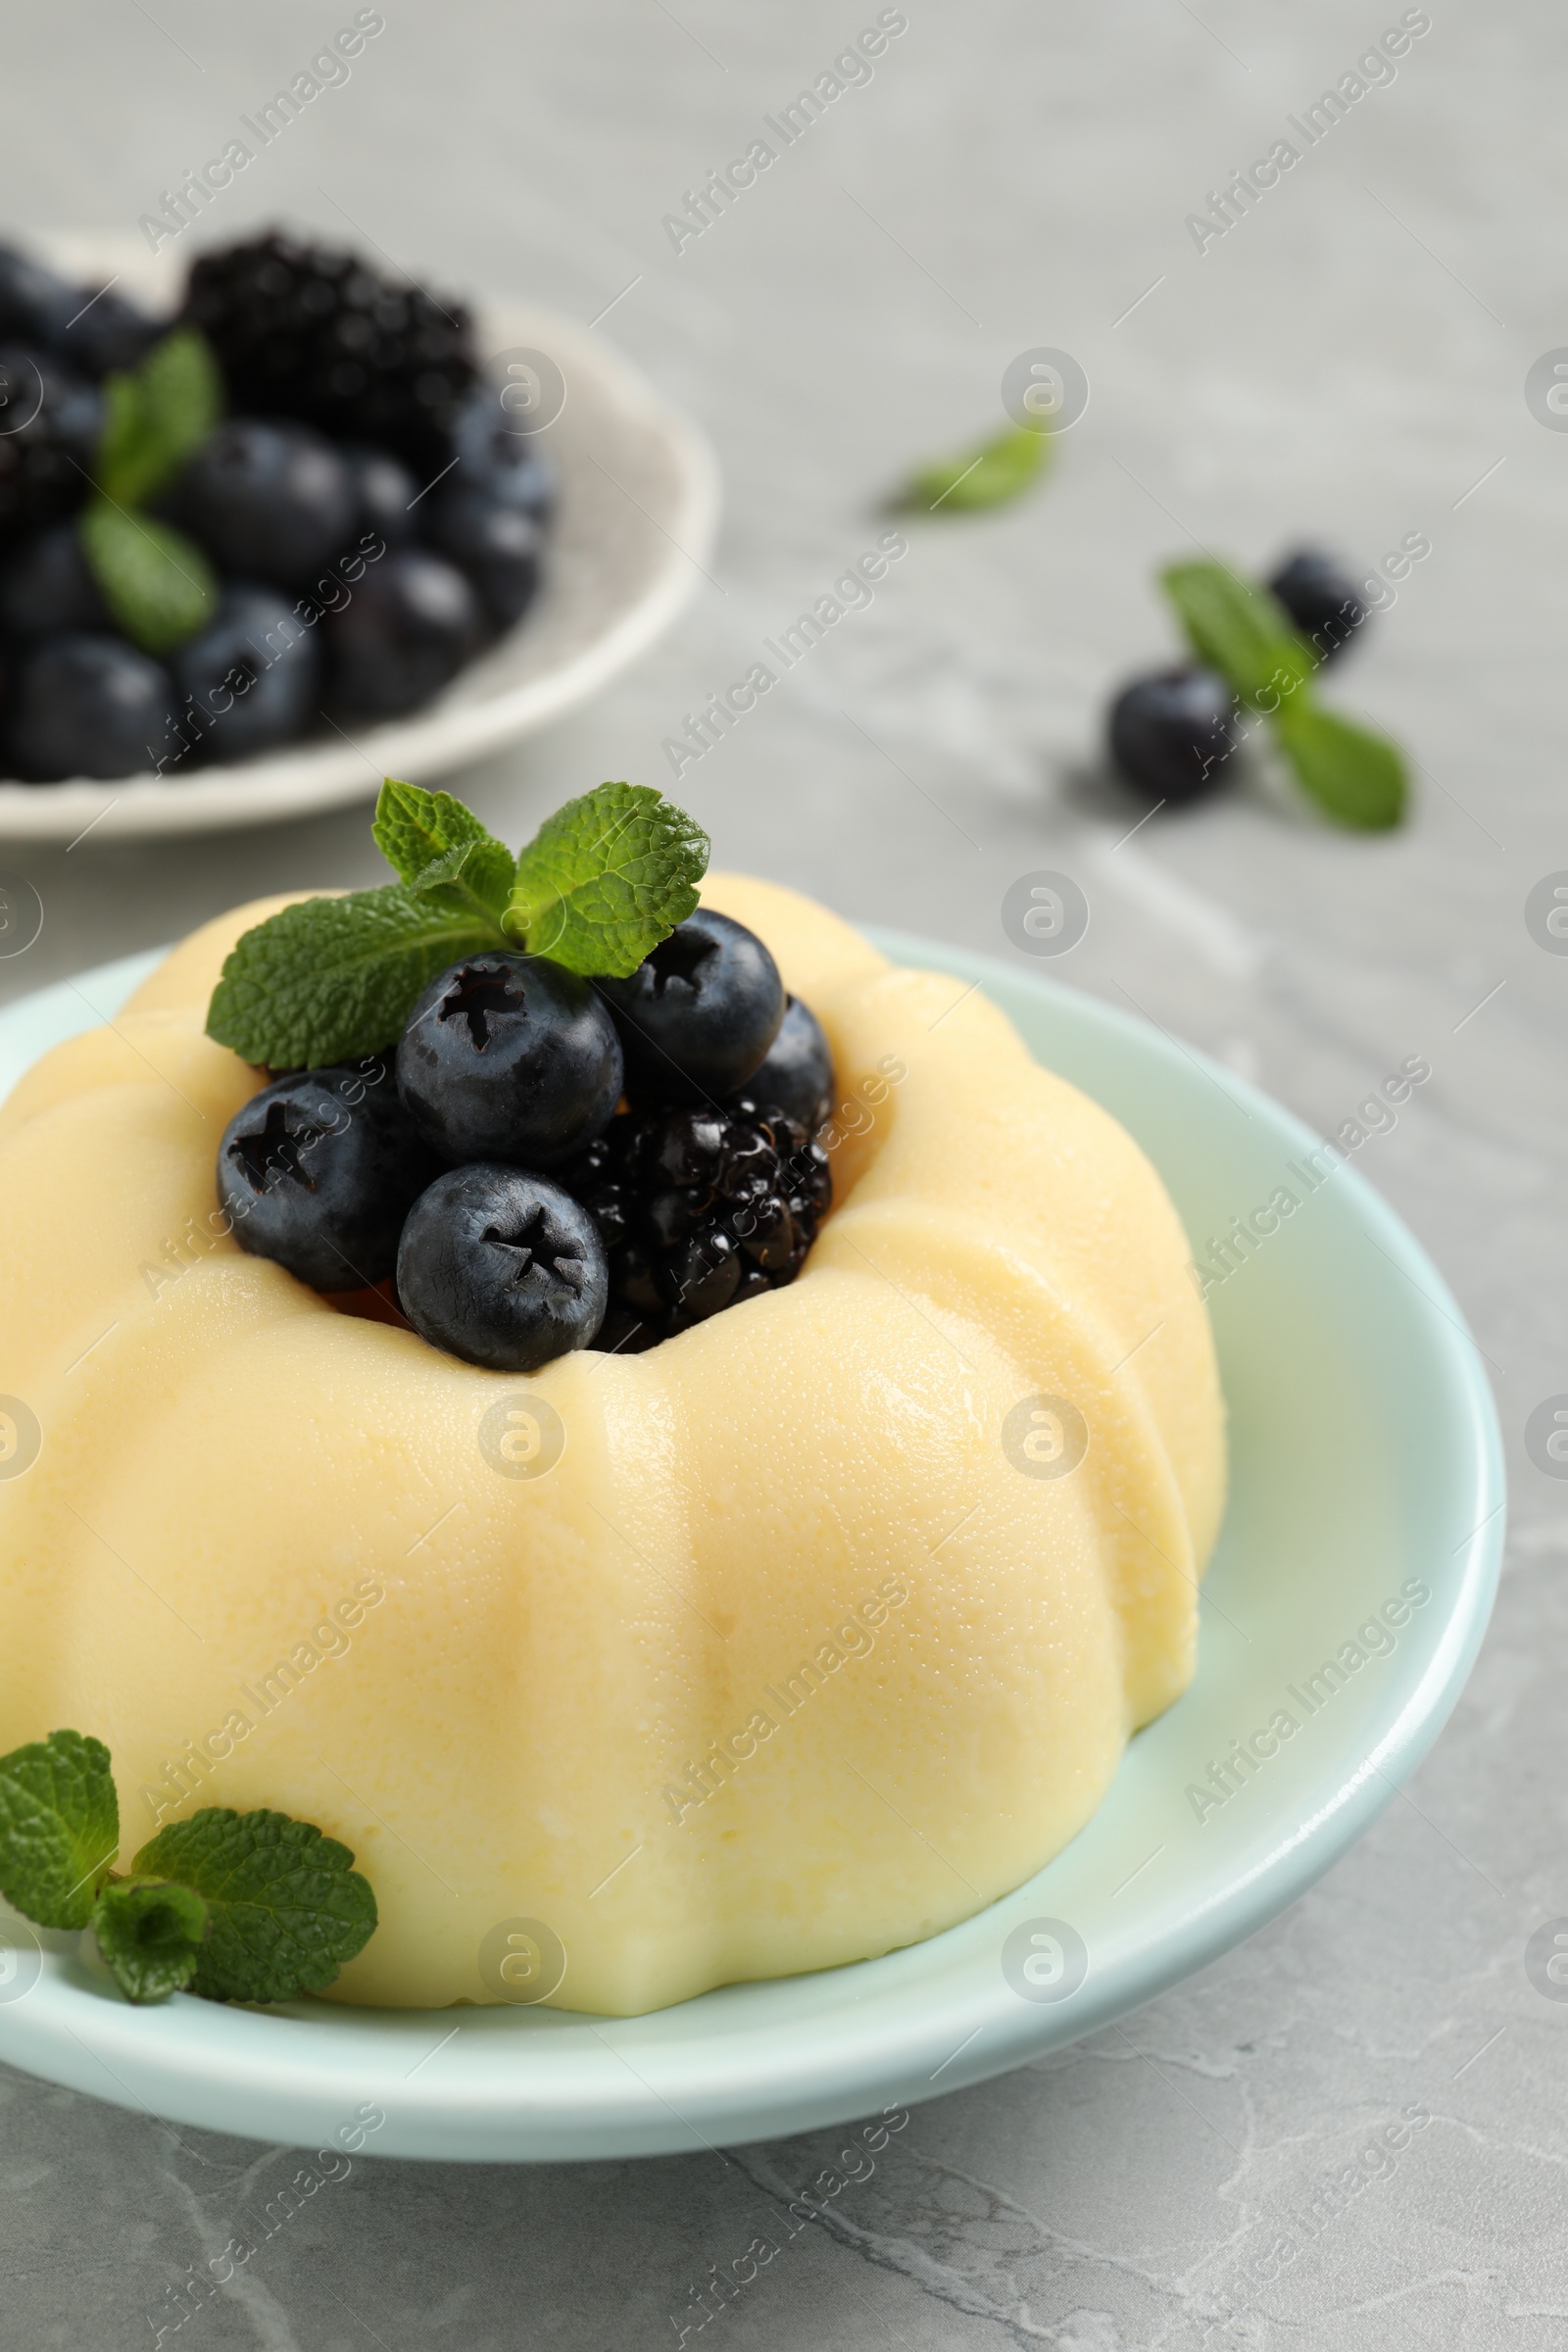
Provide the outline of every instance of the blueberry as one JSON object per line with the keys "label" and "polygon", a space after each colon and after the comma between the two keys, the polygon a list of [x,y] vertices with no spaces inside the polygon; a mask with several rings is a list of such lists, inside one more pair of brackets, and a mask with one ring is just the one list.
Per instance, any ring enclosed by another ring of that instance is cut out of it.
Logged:
{"label": "blueberry", "polygon": [[801,1000],[788,997],[783,1021],[764,1058],[744,1082],[744,1094],[751,1102],[778,1111],[813,1133],[827,1121],[833,1106],[835,1076],[828,1040],[814,1014]]}
{"label": "blueberry", "polygon": [[6,757],[13,772],[31,782],[53,782],[74,777],[117,778],[146,770],[156,758],[154,744],[168,735],[175,699],[169,675],[161,665],[117,637],[74,631],[44,639],[22,655],[10,690],[4,735]]}
{"label": "blueberry", "polygon": [[636,1102],[720,1101],[740,1089],[765,1056],[782,1024],[786,999],[776,964],[763,943],[745,927],[718,912],[701,907],[660,944],[629,978],[597,983],[613,1011],[625,1054],[628,1092]]}
{"label": "blueberry", "polygon": [[1368,616],[1356,584],[1328,554],[1305,548],[1291,556],[1268,584],[1300,632],[1310,641],[1321,662],[1334,659]]}
{"label": "blueberry", "polygon": [[64,360],[96,381],[110,372],[134,368],[152,346],[168,329],[168,321],[153,318],[114,290],[108,290],[90,297],[83,295],[58,346]]}
{"label": "blueberry", "polygon": [[0,246],[0,341],[16,340],[47,350],[56,350],[70,320],[84,300],[59,274],[8,246]]}
{"label": "blueberry", "polygon": [[398,1089],[411,1118],[449,1159],[502,1161],[545,1169],[566,1160],[606,1127],[622,1093],[622,1055],[613,1024],[589,984],[544,958],[489,951],[451,967],[427,987],[415,1007],[395,1055]]}
{"label": "blueberry", "polygon": [[75,524],[65,521],[19,543],[0,563],[0,632],[14,639],[33,638],[66,630],[110,630],[113,624],[99,589],[84,560]]}
{"label": "blueberry", "polygon": [[507,424],[493,386],[478,386],[463,413],[455,435],[458,463],[449,478],[452,484],[485,490],[546,524],[553,516],[557,494],[556,471],[534,436],[518,434]]}
{"label": "blueberry", "polygon": [[423,704],[449,682],[483,638],[483,621],[476,595],[461,571],[435,555],[414,548],[390,552],[367,569],[347,604],[326,617],[330,698],[335,708],[352,716],[382,718],[397,716]]}
{"label": "blueberry", "polygon": [[171,665],[178,692],[193,704],[210,758],[224,762],[269,750],[297,736],[317,709],[321,662],[318,633],[299,618],[289,602],[269,588],[236,585],[225,591],[214,622],[172,656]]}
{"label": "blueberry", "polygon": [[358,511],[356,482],[348,465],[330,443],[309,426],[237,417],[223,422],[203,442],[175,485],[171,502],[172,517],[201,544],[223,573],[283,588],[297,588],[337,556],[351,537]]}
{"label": "blueberry", "polygon": [[532,515],[482,488],[460,486],[444,488],[431,498],[426,529],[431,545],[468,576],[491,619],[504,628],[516,622],[532,600],[539,584],[544,536],[541,525]]}
{"label": "blueberry", "polygon": [[413,542],[418,529],[420,507],[416,503],[420,486],[407,466],[389,452],[368,446],[345,445],[339,452],[353,478],[358,502],[357,531],[376,534],[388,549]]}
{"label": "blueberry", "polygon": [[0,347],[0,533],[7,537],[38,529],[76,511],[86,496],[102,423],[102,403],[98,390],[39,348],[10,342]]}
{"label": "blueberry", "polygon": [[1188,802],[1214,788],[1222,779],[1224,765],[1235,748],[1234,702],[1229,686],[1217,673],[1203,668],[1178,668],[1136,679],[1122,690],[1111,707],[1108,726],[1110,759],[1126,780],[1170,803]]}
{"label": "blueberry", "polygon": [[416,1202],[409,1216],[398,1252],[398,1291],[405,1310],[422,1338],[468,1362],[495,1371],[526,1374],[593,1342],[604,1316],[610,1286],[605,1252],[589,1212],[559,1187],[514,1167],[482,1163],[455,1167],[436,1179]]}
{"label": "blueberry", "polygon": [[218,1156],[218,1196],[242,1250],[273,1260],[319,1292],[343,1292],[381,1283],[394,1269],[406,1216],[437,1173],[439,1162],[413,1129],[397,1099],[384,1059],[359,1065],[299,1073],[271,1084],[244,1104],[224,1133]]}

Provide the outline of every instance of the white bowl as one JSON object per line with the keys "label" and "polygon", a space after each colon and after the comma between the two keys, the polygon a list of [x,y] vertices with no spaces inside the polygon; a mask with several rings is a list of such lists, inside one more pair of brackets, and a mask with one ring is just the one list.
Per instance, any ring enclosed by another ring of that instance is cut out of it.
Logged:
{"label": "white bowl", "polygon": [[[540,440],[559,471],[560,495],[543,586],[523,620],[421,711],[392,722],[312,740],[233,766],[207,768],[182,781],[146,774],[104,782],[81,779],[39,785],[0,782],[0,839],[72,842],[93,825],[96,839],[213,831],[283,820],[370,797],[385,774],[420,781],[456,770],[547,723],[589,697],[641,653],[672,620],[701,575],[715,537],[719,506],[717,466],[696,426],[662,402],[635,369],[599,335],[532,305],[497,299],[478,306],[478,339],[482,353],[523,347],[548,353],[567,385],[564,408]],[[47,258],[87,284],[118,274],[120,289],[168,308],[176,302],[188,256],[110,239],[49,239]]]}

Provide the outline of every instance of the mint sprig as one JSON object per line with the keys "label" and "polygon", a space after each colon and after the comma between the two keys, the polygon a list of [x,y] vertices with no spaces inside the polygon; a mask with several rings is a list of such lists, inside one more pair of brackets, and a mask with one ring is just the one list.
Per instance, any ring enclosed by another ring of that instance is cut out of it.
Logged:
{"label": "mint sprig", "polygon": [[86,1927],[100,1888],[113,1865],[119,1844],[118,1803],[108,1748],[96,1740],[69,1731],[59,1731],[0,1757],[0,1892],[13,1907],[40,1926],[63,1931]]}
{"label": "mint sprig", "polygon": [[375,1900],[368,1883],[353,1869],[354,1853],[314,1826],[267,1809],[241,1814],[227,1808],[205,1807],[184,1821],[170,1823],[136,1855],[135,1874],[168,1879],[194,1890],[207,1905],[207,1933],[198,1950],[192,1989],[209,1997],[269,2002],[325,1988],[368,1940],[378,1922]]}
{"label": "mint sprig", "polygon": [[222,416],[222,384],[215,358],[200,330],[181,326],[159,339],[134,369],[111,373],[104,386],[104,421],[94,461],[95,492],[76,525],[85,562],[120,628],[145,651],[161,657],[201,631],[218,607],[219,587],[211,564],[189,537],[145,512],[147,502],[168,486]]}
{"label": "mint sprig", "polygon": [[113,1875],[121,1833],[110,1752],[98,1740],[60,1729],[0,1758],[0,1891],[17,1912],[45,1928],[69,1931],[91,1927],[103,1957],[130,2001],[151,2002],[187,1985],[208,1998],[270,2002],[324,1989],[367,1942],[378,1924],[374,1895],[349,1849],[309,1824],[264,1809],[244,1814],[212,1806],[163,1828],[135,1856],[128,1879]]}
{"label": "mint sprig", "polygon": [[373,1054],[395,1042],[424,987],[449,965],[487,950],[522,951],[548,957],[584,976],[627,976],[695,906],[710,849],[706,833],[652,788],[612,782],[563,807],[516,858],[453,796],[387,779],[377,802],[373,836],[401,880],[378,889],[302,902],[244,934],[228,957],[210,1004],[206,1032],[252,1062],[274,1068],[321,1066]]}
{"label": "mint sprig", "polygon": [[918,466],[893,502],[896,511],[955,514],[986,511],[1012,501],[1043,476],[1053,454],[1051,432],[1037,427],[1013,425],[976,447],[931,460]]}
{"label": "mint sprig", "polygon": [[1312,684],[1320,660],[1274,595],[1216,563],[1187,563],[1166,567],[1160,578],[1196,656],[1223,676],[1240,702],[1269,719],[1276,745],[1307,796],[1332,819],[1359,830],[1387,830],[1401,822],[1407,800],[1406,764],[1396,744],[1317,705]]}

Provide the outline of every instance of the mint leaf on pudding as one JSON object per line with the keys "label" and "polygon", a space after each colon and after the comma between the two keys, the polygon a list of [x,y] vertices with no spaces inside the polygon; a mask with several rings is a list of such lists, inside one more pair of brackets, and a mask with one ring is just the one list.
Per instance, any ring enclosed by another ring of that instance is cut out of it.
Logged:
{"label": "mint leaf on pudding", "polygon": [[63,1931],[85,1927],[120,1845],[118,1802],[107,1747],[72,1730],[58,1730],[0,1758],[0,1891],[15,1909],[39,1926]]}
{"label": "mint leaf on pudding", "polygon": [[134,369],[111,373],[104,386],[104,420],[95,460],[95,478],[107,497],[121,506],[138,506],[166,486],[220,419],[223,408],[222,383],[214,355],[199,328],[177,327],[155,343]]}
{"label": "mint leaf on pudding", "polygon": [[504,926],[512,941],[583,976],[629,977],[657,944],[695,910],[710,852],[709,838],[693,819],[651,787],[611,781],[556,810],[518,858]]}
{"label": "mint leaf on pudding", "polygon": [[653,788],[611,782],[560,808],[516,859],[459,800],[388,779],[377,802],[375,840],[403,879],[382,888],[300,902],[245,933],[227,958],[209,1006],[207,1034],[256,1064],[281,1070],[315,1067],[373,1055],[396,1041],[425,987],[452,964],[486,950],[526,950],[585,977],[628,977],[659,943],[695,909],[710,849],[706,832]]}
{"label": "mint leaf on pudding", "polygon": [[1029,488],[1044,473],[1050,460],[1052,434],[1037,427],[1011,425],[979,447],[933,461],[917,468],[894,504],[898,510],[953,513],[985,511],[1008,503]]}
{"label": "mint leaf on pudding", "polygon": [[501,926],[507,913],[517,863],[503,844],[487,837],[459,844],[425,866],[412,887],[424,899],[435,901],[455,913],[468,911],[477,919]]}
{"label": "mint leaf on pudding", "polygon": [[160,2000],[188,1985],[195,1974],[208,1922],[208,1908],[202,1897],[189,1887],[160,1880],[129,1880],[106,1886],[92,1914],[91,1925],[100,1950],[126,1998],[137,2004]]}
{"label": "mint leaf on pudding", "polygon": [[[493,838],[476,815],[453,796],[387,778],[380,789],[371,831],[376,844],[401,880],[411,884],[420,880],[427,868],[464,844],[492,842]],[[507,852],[509,871],[514,863]]]}
{"label": "mint leaf on pudding", "polygon": [[89,501],[76,525],[84,558],[112,614],[125,635],[147,653],[157,656],[170,652],[200,631],[217,608],[220,588],[206,556],[182,533],[144,514],[133,513],[101,497]]}
{"label": "mint leaf on pudding", "polygon": [[1197,658],[1221,673],[1242,703],[1271,711],[1281,707],[1316,669],[1314,651],[1298,635],[1284,608],[1268,590],[1253,587],[1217,563],[1193,563],[1168,566],[1160,577]]}
{"label": "mint leaf on pudding", "polygon": [[1328,710],[1304,702],[1300,708],[1285,707],[1276,722],[1276,740],[1302,789],[1325,812],[1347,826],[1367,830],[1389,830],[1402,821],[1408,783],[1402,757],[1396,744]]}
{"label": "mint leaf on pudding", "polygon": [[479,949],[512,946],[496,920],[466,900],[448,902],[448,884],[425,891],[396,884],[341,897],[310,899],[286,908],[242,936],[226,961],[209,1007],[207,1034],[254,1063],[284,1069],[333,1064],[374,1054],[395,1039],[424,987],[449,965]]}
{"label": "mint leaf on pudding", "polygon": [[200,1895],[208,1909],[208,1929],[193,1971],[193,1990],[210,1998],[270,2002],[324,1989],[367,1942],[378,1924],[375,1898],[368,1881],[353,1868],[354,1853],[311,1825],[266,1809],[240,1814],[228,1808],[207,1807],[161,1830],[134,1859],[135,1874],[171,1880]]}

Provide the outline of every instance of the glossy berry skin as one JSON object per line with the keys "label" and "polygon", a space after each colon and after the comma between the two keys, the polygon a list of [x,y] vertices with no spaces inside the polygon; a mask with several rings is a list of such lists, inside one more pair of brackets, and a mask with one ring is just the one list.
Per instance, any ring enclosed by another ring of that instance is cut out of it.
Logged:
{"label": "glossy berry skin", "polygon": [[85,499],[102,421],[102,402],[95,388],[41,350],[20,344],[0,345],[0,539],[41,528],[75,512]]}
{"label": "glossy berry skin", "polygon": [[605,1313],[609,1284],[606,1256],[593,1220],[579,1203],[556,1185],[514,1167],[481,1162],[449,1169],[418,1198],[405,1225],[397,1261],[398,1292],[405,1311],[421,1338],[469,1363],[500,1372],[528,1373],[593,1342]]}
{"label": "glossy berry skin", "polygon": [[170,506],[174,519],[203,547],[222,574],[285,589],[299,589],[340,553],[352,536],[359,506],[354,475],[336,449],[311,427],[235,416],[220,424],[201,445],[175,486]]}
{"label": "glossy berry skin", "polygon": [[460,486],[442,489],[431,498],[426,532],[431,545],[468,577],[490,619],[502,628],[515,623],[532,601],[540,582],[544,538],[542,526],[532,515],[484,490]]}
{"label": "glossy berry skin", "polygon": [[535,1169],[550,1168],[583,1148],[611,1119],[622,1091],[622,1056],[613,1024],[589,984],[545,958],[488,951],[447,969],[419,997],[396,1053],[397,1085],[406,1109],[426,1138],[448,1160],[514,1162]]}
{"label": "glossy berry skin", "polygon": [[462,573],[442,559],[417,547],[392,551],[368,566],[346,606],[329,613],[324,623],[329,667],[328,690],[331,706],[346,715],[368,719],[398,716],[425,703],[453,677],[483,638],[483,617],[475,592]]}
{"label": "glossy berry skin", "polygon": [[835,1075],[828,1040],[813,1012],[799,999],[788,997],[783,1021],[765,1056],[745,1081],[745,1096],[765,1109],[771,1108],[814,1134],[829,1118],[833,1105]]}
{"label": "glossy berry skin", "polygon": [[9,247],[0,247],[0,340],[14,339],[51,353],[79,374],[97,380],[109,369],[133,368],[161,327],[112,287],[103,290],[71,285],[57,273]]}
{"label": "glossy berry skin", "polygon": [[385,1280],[397,1263],[399,1240],[410,1208],[438,1173],[439,1161],[413,1129],[397,1099],[388,1066],[379,1058],[360,1065],[300,1073],[270,1085],[242,1107],[224,1133],[218,1156],[218,1194],[241,1249],[273,1261],[318,1292],[354,1291]]}
{"label": "glossy berry skin", "polygon": [[510,428],[494,386],[480,385],[465,408],[454,438],[459,462],[448,479],[455,486],[483,490],[547,525],[557,504],[557,473],[535,435],[522,435]]}
{"label": "glossy berry skin", "polygon": [[267,588],[238,586],[225,592],[214,622],[171,657],[171,666],[181,701],[191,698],[207,756],[218,761],[233,760],[270,749],[297,736],[317,711],[321,662],[318,630],[303,623],[287,599]]}
{"label": "glossy berry skin", "polygon": [[1293,553],[1268,584],[1299,631],[1312,645],[1321,662],[1333,660],[1367,619],[1367,610],[1356,586],[1333,558],[1320,551],[1305,549]]}
{"label": "glossy berry skin", "polygon": [[1168,803],[1190,802],[1214,789],[1223,780],[1224,766],[1236,745],[1234,701],[1227,683],[1214,671],[1181,667],[1133,680],[1112,703],[1108,727],[1110,760],[1129,783]]}
{"label": "glossy berry skin", "polygon": [[79,309],[84,296],[72,299],[73,291],[57,273],[9,246],[0,246],[0,341],[15,340],[42,350],[54,351],[73,314]]}
{"label": "glossy berry skin", "polygon": [[169,733],[176,696],[167,670],[118,637],[81,632],[41,639],[19,659],[7,699],[3,745],[8,772],[29,782],[51,782],[79,776],[105,780],[140,773],[152,766]]}
{"label": "glossy berry skin", "polygon": [[635,1103],[722,1102],[744,1086],[771,1047],[784,1018],[785,993],[775,962],[762,942],[741,924],[716,911],[700,908],[662,940],[629,978],[596,983],[613,1011],[625,1054],[627,1093]]}
{"label": "glossy berry skin", "polygon": [[63,522],[18,543],[0,562],[0,633],[14,640],[28,639],[70,630],[110,631],[111,617],[83,556],[74,522]]}
{"label": "glossy berry skin", "polygon": [[745,1102],[727,1107],[619,1114],[586,1151],[560,1171],[560,1180],[592,1214],[609,1254],[611,1298],[599,1344],[608,1350],[638,1353],[728,1307],[794,1281],[832,1199],[828,1156],[803,1127]]}
{"label": "glossy berry skin", "polygon": [[343,446],[339,452],[353,478],[358,504],[356,533],[374,532],[388,548],[406,545],[416,539],[421,508],[417,501],[421,484],[402,462],[386,451],[367,446]]}

